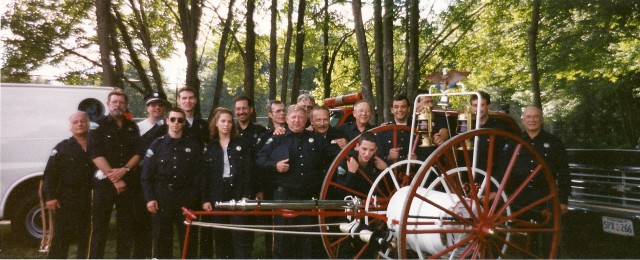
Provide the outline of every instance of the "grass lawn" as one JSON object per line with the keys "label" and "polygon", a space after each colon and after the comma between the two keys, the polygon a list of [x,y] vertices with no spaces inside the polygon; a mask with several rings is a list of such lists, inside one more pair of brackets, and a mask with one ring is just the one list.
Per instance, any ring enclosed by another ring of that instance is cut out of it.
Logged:
{"label": "grass lawn", "polygon": [[[0,224],[0,259],[46,259],[46,253],[41,253],[38,251],[39,247],[39,242],[34,242],[16,238],[11,232],[10,224]],[[116,257],[115,222],[112,220],[111,227],[111,231],[107,242],[105,256],[106,259],[112,259]],[[254,250],[253,254],[254,258],[264,258],[265,254],[264,247],[264,236],[261,234],[257,234],[254,244]],[[179,241],[176,234],[174,238],[174,258],[180,258],[181,253],[181,249],[179,245]],[[69,258],[75,258],[76,246],[74,245],[70,247]],[[197,243],[190,242],[190,245],[197,245]]]}

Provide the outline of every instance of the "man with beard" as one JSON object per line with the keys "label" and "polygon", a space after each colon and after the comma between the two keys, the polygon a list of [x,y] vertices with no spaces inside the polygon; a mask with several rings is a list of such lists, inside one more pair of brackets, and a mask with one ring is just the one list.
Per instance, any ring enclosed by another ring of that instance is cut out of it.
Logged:
{"label": "man with beard", "polygon": [[234,102],[234,108],[235,114],[237,118],[236,126],[240,134],[240,137],[245,139],[246,141],[254,146],[254,149],[259,138],[267,132],[267,129],[263,126],[259,124],[252,122],[252,116],[254,112],[254,107],[253,100],[247,96],[242,95],[237,97]]}
{"label": "man with beard", "polygon": [[132,168],[136,168],[141,158],[139,145],[140,141],[139,131],[137,125],[124,117],[127,107],[128,99],[122,90],[117,89],[109,93],[107,104],[110,114],[97,121],[98,128],[91,132],[88,144],[88,151],[98,170],[95,175],[93,184],[92,228],[89,252],[89,258],[104,258],[104,254],[110,219],[114,204],[116,208],[117,241],[116,246],[116,258],[140,258],[145,257],[145,253],[141,251],[145,246],[136,245],[133,256],[131,252],[134,246],[135,234],[140,230],[135,226],[132,215],[136,193],[142,191],[135,188],[140,186],[140,176]]}
{"label": "man with beard", "polygon": [[[290,105],[287,111],[287,124],[288,128],[283,135],[275,136],[267,140],[257,156],[257,163],[264,171],[275,172],[272,176],[275,188],[273,196],[275,200],[306,200],[319,196],[320,186],[324,178],[323,167],[326,163],[325,140],[314,132],[305,131],[306,115],[306,110],[298,105]],[[307,236],[275,234],[273,258],[293,258],[306,259],[311,258],[313,253],[312,238]],[[285,218],[281,216],[275,216],[274,221],[275,226],[298,225],[313,223],[313,219],[308,217]]]}

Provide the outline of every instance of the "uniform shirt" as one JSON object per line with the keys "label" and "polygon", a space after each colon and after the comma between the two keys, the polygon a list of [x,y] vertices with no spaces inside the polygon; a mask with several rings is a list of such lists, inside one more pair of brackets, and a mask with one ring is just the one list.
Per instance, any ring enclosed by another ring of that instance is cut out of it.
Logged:
{"label": "uniform shirt", "polygon": [[[326,149],[329,161],[329,163],[333,161],[337,155],[341,152],[341,149],[334,140],[344,138],[346,139],[346,135],[339,129],[331,126],[329,126],[328,131],[327,129],[326,135],[322,136],[325,138],[326,144]],[[325,171],[331,165],[327,165]]]}
{"label": "uniform shirt", "polygon": [[166,124],[164,124],[164,120],[158,120],[155,124],[151,124],[148,119],[146,119],[137,123],[140,130],[141,138],[141,143],[140,148],[145,152],[151,144],[155,139],[162,136],[166,134],[168,129]]}
{"label": "uniform shirt", "polygon": [[293,197],[310,199],[313,196],[318,196],[325,175],[323,169],[327,161],[325,150],[325,139],[319,135],[313,132],[303,131],[300,133],[294,133],[287,129],[285,134],[273,137],[267,140],[262,148],[257,155],[257,163],[259,167],[271,172],[275,172],[277,162],[285,159],[289,159],[289,170],[284,173],[276,172],[274,176],[274,186],[286,189]]}
{"label": "uniform shirt", "polygon": [[[398,159],[398,161],[402,160],[407,159],[408,151],[409,148],[411,131],[396,131],[388,130],[390,131],[383,131],[376,134],[377,141],[376,141],[378,148],[377,152],[378,156],[384,160],[390,165],[395,162],[387,159],[390,149],[394,147],[394,143],[396,148],[400,148]],[[396,125],[396,121],[391,121],[381,125]],[[408,120],[406,127],[407,126],[411,127],[411,120]],[[395,132],[395,141],[394,138],[394,133]]]}
{"label": "uniform shirt", "polygon": [[[246,140],[237,137],[231,139],[228,146],[226,148],[227,158],[229,162],[229,176],[234,195],[233,199],[239,200],[244,197],[248,198],[252,196],[252,172],[254,159],[253,154],[252,145],[246,142]],[[200,186],[201,195],[204,202],[213,202],[225,200],[223,197],[224,192],[223,182],[224,162],[224,151],[220,144],[219,139],[213,139],[207,146],[203,158],[203,163],[201,168],[203,180]]]}
{"label": "uniform shirt", "polygon": [[[477,147],[478,151],[477,168],[481,169],[486,170],[489,151],[488,152],[489,147],[490,137],[489,135],[483,135],[479,137]],[[511,131],[503,121],[498,120],[494,118],[489,118],[485,124],[480,126],[480,128],[485,128],[496,129],[516,134],[518,134]],[[500,154],[504,151],[505,147],[505,142],[504,138],[496,137],[494,144],[493,154],[493,158],[500,158]]]}
{"label": "uniform shirt", "polygon": [[195,139],[200,142],[200,144],[204,146],[209,140],[210,136],[209,128],[206,120],[199,117],[194,117],[191,123],[187,120],[183,129],[183,134],[187,137],[191,137]]}
{"label": "uniform shirt", "polygon": [[189,200],[195,201],[200,181],[200,167],[203,148],[197,140],[190,137],[172,138],[167,134],[155,140],[150,146],[146,153],[143,164],[143,169],[141,177],[144,197],[146,201],[158,200],[160,190],[178,191],[182,191],[188,194],[181,193]]}
{"label": "uniform shirt", "polygon": [[95,166],[88,155],[74,137],[62,141],[55,146],[51,152],[50,156],[44,171],[44,183],[43,190],[46,201],[55,199],[59,200],[61,204],[72,203],[71,201],[90,203],[92,177],[95,170]]}
{"label": "uniform shirt", "polygon": [[[124,167],[131,158],[136,155],[142,155],[142,149],[140,149],[141,141],[138,128],[134,122],[127,119],[123,119],[121,127],[118,127],[115,119],[111,116],[105,116],[98,120],[98,127],[95,131],[90,131],[89,135],[88,150],[91,160],[103,156],[112,168],[119,168]],[[129,185],[139,183],[140,176],[131,172],[123,176],[123,180]],[[105,178],[101,180],[109,181]]]}
{"label": "uniform shirt", "polygon": [[[566,151],[563,142],[555,136],[546,132],[542,129],[537,136],[532,139],[524,130],[520,135],[525,141],[532,145],[535,150],[542,156],[549,167],[557,184],[559,192],[560,203],[567,204],[571,189],[570,177]],[[522,183],[536,167],[537,163],[533,155],[524,149],[520,149],[513,172],[514,176],[514,183]],[[529,184],[525,192],[528,199],[525,203],[527,204],[541,198],[548,194],[547,184],[544,179],[544,175],[541,170]],[[512,144],[508,144],[508,152],[504,155],[508,157],[516,146]]]}
{"label": "uniform shirt", "polygon": [[239,132],[239,136],[244,139],[255,148],[255,146],[260,138],[261,137],[267,132],[267,128],[259,124],[251,122],[248,125],[245,129],[242,129],[236,122],[236,126]]}
{"label": "uniform shirt", "polygon": [[[347,141],[350,141],[354,139],[359,136],[362,132],[361,133],[357,127],[357,126],[356,122],[349,122],[338,127],[344,134],[346,137]],[[367,124],[364,131],[368,131],[376,126],[369,124]]]}

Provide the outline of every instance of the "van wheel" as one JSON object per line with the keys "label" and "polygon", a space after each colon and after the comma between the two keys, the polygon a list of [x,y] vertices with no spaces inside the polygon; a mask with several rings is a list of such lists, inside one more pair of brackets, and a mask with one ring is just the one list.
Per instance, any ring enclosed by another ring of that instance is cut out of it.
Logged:
{"label": "van wheel", "polygon": [[20,200],[20,205],[18,205],[16,214],[12,216],[11,222],[13,234],[18,238],[24,239],[25,242],[36,244],[42,239],[43,231],[41,216],[42,212],[39,203],[39,199],[37,194],[27,195],[26,199]]}

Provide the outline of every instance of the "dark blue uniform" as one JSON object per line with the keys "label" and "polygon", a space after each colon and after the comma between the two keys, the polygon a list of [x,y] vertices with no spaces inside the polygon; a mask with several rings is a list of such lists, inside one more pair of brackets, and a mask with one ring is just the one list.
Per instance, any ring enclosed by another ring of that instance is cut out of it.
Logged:
{"label": "dark blue uniform", "polygon": [[95,171],[95,167],[89,156],[75,138],[71,137],[57,144],[52,151],[44,171],[44,182],[43,191],[46,201],[57,199],[60,206],[56,211],[54,222],[54,234],[49,251],[48,258],[67,258],[69,245],[74,241],[78,243],[76,258],[86,258],[90,231],[91,189],[92,176]]}
{"label": "dark blue uniform", "polygon": [[[185,219],[180,208],[185,207],[193,209],[199,209],[198,188],[200,181],[200,165],[202,154],[202,147],[197,140],[189,137],[173,138],[167,134],[155,140],[150,146],[146,153],[144,161],[144,167],[141,178],[144,193],[144,197],[147,202],[156,200],[158,204],[158,212],[152,215],[153,229],[153,258],[173,258],[173,226],[177,228],[181,249],[184,242],[186,227],[183,223]],[[197,245],[191,245],[188,249],[187,257],[192,258],[196,257]]]}
{"label": "dark blue uniform", "polygon": [[[566,151],[563,142],[553,135],[542,130],[532,139],[524,130],[520,135],[525,141],[532,145],[538,154],[542,156],[552,172],[552,176],[557,184],[559,199],[561,204],[567,204],[571,189],[570,177]],[[548,195],[550,191],[542,171],[538,172],[536,176],[528,183],[524,180],[531,174],[538,164],[532,154],[525,149],[521,149],[517,156],[517,159],[512,170],[510,179],[507,183],[508,192],[512,192],[519,186],[523,184],[527,185],[520,195],[516,198],[512,205],[512,212],[528,206]],[[552,238],[550,233],[536,233],[534,232],[531,239],[532,243],[531,248],[533,252],[543,256],[549,255]],[[518,218],[524,221],[534,221],[541,222],[545,220],[542,210],[551,209],[551,200],[547,202],[535,207],[521,215]],[[496,173],[500,174],[504,172],[516,146],[515,142],[507,142],[505,151],[501,157],[500,164]],[[498,179],[500,182],[502,176],[498,175]]]}
{"label": "dark blue uniform", "polygon": [[[356,124],[356,122],[349,122],[338,127],[339,130],[345,135],[348,142],[358,137],[363,132],[360,132]],[[371,129],[375,128],[375,126],[370,124],[367,124],[364,131],[367,131]]]}
{"label": "dark blue uniform", "polygon": [[[330,126],[329,127],[325,136],[324,136],[326,143],[326,150],[328,157],[328,163],[332,163],[336,157],[341,151],[341,149],[334,140],[344,138],[346,139],[346,136],[340,129]],[[330,165],[326,165],[325,170],[327,170],[330,166]]]}
{"label": "dark blue uniform", "polygon": [[[214,207],[216,202],[235,200],[252,197],[253,193],[252,186],[252,173],[254,158],[253,145],[238,137],[232,138],[226,148],[222,148],[218,138],[213,140],[207,146],[204,156],[204,163],[202,167],[203,180],[201,186],[202,202],[210,202]],[[223,259],[235,258],[244,259],[252,258],[252,252],[253,246],[251,237],[253,233],[220,229],[214,231],[216,250],[216,258]],[[243,224],[247,221],[245,217],[237,216],[221,216],[210,219],[216,222],[223,223]],[[212,241],[204,241],[201,245],[201,257],[209,258],[213,255]],[[224,163],[225,149],[229,167],[229,176],[224,177]],[[204,230],[203,232],[213,232],[213,230]]]}
{"label": "dark blue uniform", "polygon": [[[382,132],[376,133],[376,141],[378,148],[377,153],[380,158],[384,160],[389,166],[396,161],[398,161],[407,159],[408,152],[410,141],[411,133],[410,131],[384,131]],[[389,150],[395,147],[396,148],[400,148],[399,153],[398,159],[394,161],[388,160]],[[395,121],[390,121],[384,125],[396,125]],[[407,126],[411,127],[411,121],[407,122]],[[396,133],[394,138],[394,132]]]}
{"label": "dark blue uniform", "polygon": [[[275,136],[267,140],[262,148],[258,153],[257,164],[267,172],[274,172],[273,178],[275,188],[273,196],[274,200],[306,200],[319,196],[321,185],[325,176],[322,170],[326,164],[325,139],[314,132],[303,131],[295,134],[288,129],[284,135]],[[310,258],[312,253],[312,239],[308,236],[289,235],[275,234],[273,258]],[[303,217],[287,218],[276,216],[274,220],[275,225],[292,225],[312,223],[312,219]],[[277,162],[288,158],[289,170],[284,173],[275,172]]]}
{"label": "dark blue uniform", "polygon": [[[477,155],[477,160],[476,164],[478,169],[486,170],[488,164],[489,146],[490,136],[488,135],[479,136],[478,143],[476,149],[478,150]],[[485,124],[480,126],[480,128],[487,128],[496,129],[517,134],[511,131],[504,122],[493,118],[489,118]],[[496,137],[493,150],[493,158],[499,158],[501,153],[504,151],[506,141],[501,137]]]}
{"label": "dark blue uniform", "polygon": [[[133,169],[122,177],[127,186],[124,192],[119,194],[111,181],[103,176],[95,175],[93,183],[92,227],[89,258],[103,258],[112,210],[115,203],[116,215],[118,238],[116,252],[116,258],[130,258],[136,235],[140,233],[134,223],[134,201],[141,191],[140,184],[140,175]],[[104,157],[112,168],[122,168],[134,156],[140,154],[140,139],[138,127],[135,123],[124,118],[119,128],[115,119],[109,115],[98,120],[98,126],[96,130],[90,132],[89,136],[88,151],[92,159],[99,157]],[[147,247],[142,245],[139,250],[137,245],[133,257],[143,257],[147,254],[140,249]]]}

